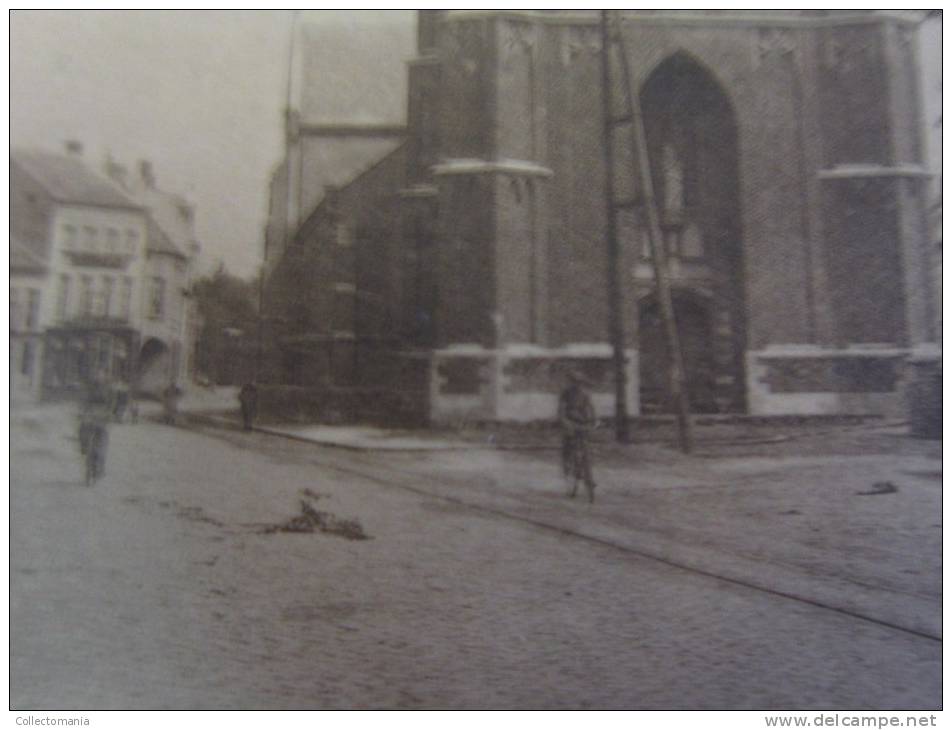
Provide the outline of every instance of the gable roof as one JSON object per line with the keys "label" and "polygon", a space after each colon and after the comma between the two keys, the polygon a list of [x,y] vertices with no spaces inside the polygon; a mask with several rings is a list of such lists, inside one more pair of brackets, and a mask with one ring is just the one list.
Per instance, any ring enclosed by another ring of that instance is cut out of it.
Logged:
{"label": "gable roof", "polygon": [[10,270],[14,273],[37,274],[42,274],[46,272],[47,268],[47,261],[40,255],[35,252],[25,243],[17,239],[16,235],[10,237]]}
{"label": "gable roof", "polygon": [[147,249],[149,253],[153,253],[170,255],[182,258],[186,258],[185,254],[176,246],[170,238],[157,223],[153,220],[151,216],[147,216],[147,226],[148,242]]}
{"label": "gable roof", "polygon": [[142,210],[140,206],[130,199],[104,178],[91,171],[82,161],[73,157],[32,150],[17,150],[12,153],[12,163],[32,178],[56,201],[62,203],[134,210]]}

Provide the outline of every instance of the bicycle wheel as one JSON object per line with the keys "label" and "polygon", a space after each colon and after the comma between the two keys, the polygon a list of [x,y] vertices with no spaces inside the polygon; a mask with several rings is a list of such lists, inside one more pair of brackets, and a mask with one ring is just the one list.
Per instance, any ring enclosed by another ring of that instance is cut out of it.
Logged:
{"label": "bicycle wheel", "polygon": [[108,442],[108,436],[104,427],[98,426],[91,429],[87,450],[87,485],[91,485],[101,478],[104,473],[106,450]]}
{"label": "bicycle wheel", "polygon": [[89,487],[92,486],[96,478],[96,459],[95,450],[92,444],[88,444],[84,457],[85,473],[85,486]]}
{"label": "bicycle wheel", "polygon": [[587,445],[580,436],[576,443],[575,458],[575,472],[576,486],[579,480],[584,481],[588,497],[590,503],[594,503],[594,490],[595,486],[591,478],[590,457]]}

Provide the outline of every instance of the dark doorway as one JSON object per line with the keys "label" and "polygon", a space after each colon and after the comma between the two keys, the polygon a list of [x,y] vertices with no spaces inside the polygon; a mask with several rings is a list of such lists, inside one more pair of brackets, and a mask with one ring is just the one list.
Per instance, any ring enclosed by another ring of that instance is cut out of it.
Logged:
{"label": "dark doorway", "polygon": [[[674,296],[673,303],[679,334],[687,382],[691,411],[699,413],[712,413],[718,410],[715,394],[715,364],[711,323],[708,308],[700,301],[684,296]],[[673,408],[670,392],[670,368],[666,339],[657,299],[653,295],[642,301],[639,311],[640,394],[643,413],[670,412]]]}
{"label": "dark doorway", "polygon": [[144,342],[140,351],[136,386],[139,392],[158,395],[170,384],[172,376],[170,348],[162,341],[154,337],[148,339]]}

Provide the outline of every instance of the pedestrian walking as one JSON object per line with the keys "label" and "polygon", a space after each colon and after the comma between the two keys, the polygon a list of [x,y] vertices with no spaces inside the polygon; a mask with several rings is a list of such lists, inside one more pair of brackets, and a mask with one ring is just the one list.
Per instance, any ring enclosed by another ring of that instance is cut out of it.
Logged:
{"label": "pedestrian walking", "polygon": [[130,393],[128,385],[122,381],[118,381],[114,387],[114,407],[113,411],[114,419],[117,423],[122,423],[129,408],[130,400]]}
{"label": "pedestrian walking", "polygon": [[183,391],[178,386],[173,380],[163,392],[164,421],[171,426],[177,424],[178,418],[178,403]]}
{"label": "pedestrian walking", "polygon": [[239,399],[244,430],[248,431],[252,430],[254,421],[257,415],[258,401],[258,393],[256,385],[250,382],[242,386],[239,393]]}
{"label": "pedestrian walking", "polygon": [[598,425],[593,405],[580,374],[571,370],[567,379],[567,385],[559,396],[558,416],[562,434],[562,460],[563,474],[571,485],[570,498],[576,496],[579,480],[583,481],[586,487],[590,502],[594,502],[594,491],[597,486],[592,475],[592,462],[588,435]]}

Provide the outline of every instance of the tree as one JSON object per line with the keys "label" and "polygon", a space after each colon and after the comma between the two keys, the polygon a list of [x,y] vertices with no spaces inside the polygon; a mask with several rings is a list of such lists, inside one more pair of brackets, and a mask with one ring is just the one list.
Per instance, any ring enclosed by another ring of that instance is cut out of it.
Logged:
{"label": "tree", "polygon": [[195,282],[193,290],[201,323],[196,344],[196,370],[215,384],[236,384],[249,378],[253,370],[258,321],[257,301],[258,297],[257,285],[254,280],[246,280],[228,273],[222,263],[214,273]]}

